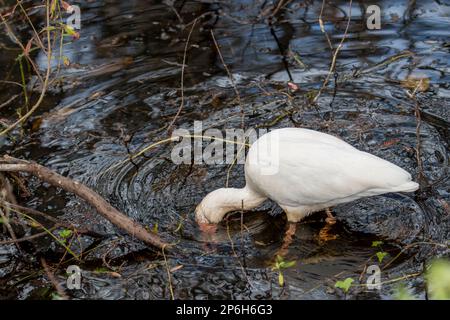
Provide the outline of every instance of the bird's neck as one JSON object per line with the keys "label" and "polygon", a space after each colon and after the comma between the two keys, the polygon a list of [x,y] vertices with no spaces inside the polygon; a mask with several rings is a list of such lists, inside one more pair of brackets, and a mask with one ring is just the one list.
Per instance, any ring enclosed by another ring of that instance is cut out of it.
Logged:
{"label": "bird's neck", "polygon": [[217,200],[216,204],[219,210],[214,211],[215,218],[214,216],[213,221],[218,221],[222,220],[226,213],[233,211],[238,211],[242,210],[244,211],[254,209],[267,199],[267,198],[256,192],[247,186],[243,188],[224,188],[217,190],[216,200]]}

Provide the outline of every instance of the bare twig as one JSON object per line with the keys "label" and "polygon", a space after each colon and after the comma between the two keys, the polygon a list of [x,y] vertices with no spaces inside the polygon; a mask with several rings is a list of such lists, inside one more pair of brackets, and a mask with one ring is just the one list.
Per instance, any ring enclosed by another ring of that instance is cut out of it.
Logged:
{"label": "bare twig", "polygon": [[[49,1],[47,0],[46,3],[46,17],[47,49],[47,68],[45,77],[43,81],[42,90],[40,95],[37,101],[27,113],[21,117],[15,122],[2,131],[0,133],[0,137],[8,133],[12,130],[18,125],[22,123],[30,117],[36,110],[42,102],[46,93],[49,81],[51,70],[51,55],[52,57],[51,43],[50,30]],[[2,19],[7,26],[5,19],[0,15]],[[20,44],[25,53],[26,52],[25,48]],[[40,78],[39,70],[36,71]],[[32,65],[34,63],[31,61]]]}
{"label": "bare twig", "polygon": [[168,278],[169,288],[171,296],[171,299],[174,300],[174,294],[171,277],[171,271],[169,268],[168,262],[165,253],[165,248],[163,245],[162,250],[162,252],[166,268]]}
{"label": "bare twig", "polygon": [[168,132],[171,133],[171,129],[176,120],[180,114],[184,106],[184,76],[186,64],[186,61],[187,51],[192,33],[197,22],[196,18],[193,23],[187,38],[184,50],[183,59],[181,70],[181,89],[180,87],[181,93],[181,102],[178,110],[176,114],[169,125],[167,129]]}
{"label": "bare twig", "polygon": [[234,78],[230,71],[225,62],[218,44],[214,35],[214,33],[212,29],[211,30],[211,35],[215,46],[217,51],[218,51],[219,57],[226,71],[231,83],[240,107],[241,111],[241,127],[244,128],[244,118],[245,116],[243,106],[242,106],[240,94],[235,83]]}
{"label": "bare twig", "polygon": [[52,284],[55,288],[58,294],[63,300],[67,300],[69,299],[67,295],[66,294],[64,289],[56,279],[53,273],[50,269],[45,259],[43,258],[41,258],[41,263],[48,278]]}
{"label": "bare twig", "polygon": [[229,183],[229,179],[231,172],[231,171],[233,167],[237,161],[241,152],[245,149],[245,141],[244,139],[244,144],[242,144],[240,148],[237,151],[237,153],[229,167],[227,171],[225,187],[228,188]]}
{"label": "bare twig", "polygon": [[[241,270],[247,282],[250,286],[250,287],[254,288],[254,287],[251,282],[247,273],[245,266],[244,266],[239,258],[235,249],[235,246],[230,233],[229,222],[228,218],[226,221],[227,229],[227,235],[230,242],[231,247],[233,254],[233,255],[237,260],[239,264]],[[243,239],[242,236],[242,220],[241,223],[241,239]]]}
{"label": "bare twig", "polygon": [[325,29],[324,26],[323,20],[322,18],[326,0],[323,0],[322,2],[321,9],[318,20],[319,22],[320,28],[322,33],[324,33],[328,44],[331,51],[332,49],[333,51],[333,45],[332,47],[331,41],[328,34]]}
{"label": "bare twig", "polygon": [[[1,13],[0,17],[7,30],[9,34],[17,44],[23,52],[24,54],[27,50],[14,33],[5,18]],[[42,83],[44,82],[38,68],[35,63],[28,54],[23,55],[25,56],[30,63],[33,68],[33,69],[41,82]]]}
{"label": "bare twig", "polygon": [[5,102],[1,104],[0,105],[0,109],[1,109],[9,104],[18,97],[18,94],[17,94],[15,95],[14,95],[9,99]]}
{"label": "bare twig", "polygon": [[18,243],[17,238],[14,231],[9,222],[9,219],[0,207],[0,216],[2,219],[3,225],[5,226],[9,233],[18,250],[21,251],[21,249]]}
{"label": "bare twig", "polygon": [[293,0],[287,0],[286,2],[283,0],[279,0],[278,4],[277,5],[271,14],[272,17],[276,15],[279,11],[281,9],[290,3]]}
{"label": "bare twig", "polygon": [[[335,50],[334,51],[329,71],[323,83],[316,96],[314,97],[313,102],[317,102],[318,99],[322,92],[325,88],[328,83],[331,76],[335,71],[336,66],[336,62],[339,51],[340,51],[347,36],[349,27],[351,21],[352,5],[352,1],[354,0],[350,0],[349,3],[349,10],[347,24],[345,29],[344,34],[339,44]],[[328,37],[323,27],[323,23],[321,18],[320,16],[319,21],[322,32],[325,32],[326,36]],[[331,47],[331,43],[329,39],[328,39],[329,43]]]}
{"label": "bare twig", "polygon": [[17,238],[13,228],[9,222],[10,214],[9,205],[8,207],[7,201],[15,202],[15,198],[10,183],[4,175],[0,173],[0,217],[2,218],[4,226],[10,235],[16,246],[19,251],[21,251],[20,245],[16,242]]}
{"label": "bare twig", "polygon": [[[23,237],[18,239],[14,239],[2,241],[0,241],[0,245],[2,245],[14,243],[16,244],[17,243],[28,241],[48,235],[48,231],[44,231],[42,232],[28,236]],[[52,231],[56,229],[56,227],[53,227],[48,230],[51,231]]]}
{"label": "bare twig", "polygon": [[45,52],[45,47],[41,40],[39,36],[39,34],[35,28],[35,27],[30,18],[29,17],[29,16],[22,4],[22,1],[18,1],[18,4],[24,14],[24,15],[32,29],[37,42],[44,52]]}
{"label": "bare twig", "polygon": [[420,106],[416,96],[417,91],[422,85],[423,79],[420,79],[412,93],[407,92],[407,94],[413,101],[415,105],[414,111],[416,119],[416,149],[415,147],[416,155],[416,159],[419,172],[418,173],[418,178],[419,182],[423,182],[429,184],[424,174],[423,168],[423,164],[421,154],[422,149],[420,136],[421,124],[421,115]]}

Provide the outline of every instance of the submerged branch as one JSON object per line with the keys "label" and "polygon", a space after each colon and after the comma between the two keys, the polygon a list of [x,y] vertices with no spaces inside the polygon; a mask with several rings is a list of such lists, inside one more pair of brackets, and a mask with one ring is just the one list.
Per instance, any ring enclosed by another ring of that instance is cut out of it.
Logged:
{"label": "submerged branch", "polygon": [[158,236],[149,232],[142,226],[125,215],[112,206],[96,192],[88,187],[76,181],[74,181],[36,163],[18,159],[9,156],[5,156],[0,160],[4,163],[0,163],[0,171],[17,172],[27,172],[52,185],[63,189],[76,195],[84,200],[94,207],[104,217],[112,223],[125,231],[129,234],[147,244],[161,248],[171,246],[162,241]]}

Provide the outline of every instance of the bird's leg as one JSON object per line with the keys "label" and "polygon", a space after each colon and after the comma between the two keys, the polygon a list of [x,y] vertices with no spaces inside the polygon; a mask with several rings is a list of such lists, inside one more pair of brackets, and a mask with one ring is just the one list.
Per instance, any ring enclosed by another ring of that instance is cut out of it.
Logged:
{"label": "bird's leg", "polygon": [[289,247],[293,240],[293,236],[295,235],[296,229],[296,223],[292,222],[288,222],[288,228],[286,229],[281,248],[277,251],[277,255],[283,257],[287,254],[288,250]]}
{"label": "bird's leg", "polygon": [[330,208],[326,208],[326,211],[325,209],[327,216],[328,217],[324,220],[329,224],[332,225],[336,223],[336,218],[333,216],[331,211]]}

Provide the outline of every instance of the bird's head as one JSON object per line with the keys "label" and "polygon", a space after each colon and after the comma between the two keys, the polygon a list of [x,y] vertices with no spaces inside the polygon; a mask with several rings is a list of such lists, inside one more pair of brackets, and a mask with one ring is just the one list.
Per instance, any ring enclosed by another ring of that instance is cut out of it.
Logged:
{"label": "bird's head", "polygon": [[196,207],[195,214],[195,219],[201,231],[207,234],[214,234],[216,231],[218,222],[214,223],[211,222],[209,217],[210,217],[214,216],[211,210],[206,209],[201,203]]}
{"label": "bird's head", "polygon": [[208,217],[208,215],[210,215],[207,210],[206,211],[201,202],[196,208],[195,211],[195,219],[196,221],[199,225],[204,224],[210,223]]}
{"label": "bird's head", "polygon": [[222,188],[214,191],[208,194],[200,203],[196,208],[195,213],[195,218],[197,222],[200,226],[207,224],[218,224],[222,220],[226,213],[233,209],[226,205],[227,195],[227,189]]}

